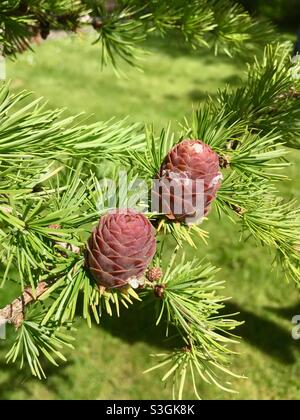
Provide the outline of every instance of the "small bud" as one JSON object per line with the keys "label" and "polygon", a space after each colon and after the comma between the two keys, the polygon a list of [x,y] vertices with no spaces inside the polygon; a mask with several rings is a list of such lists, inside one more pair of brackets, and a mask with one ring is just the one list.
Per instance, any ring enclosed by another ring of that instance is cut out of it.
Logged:
{"label": "small bud", "polygon": [[157,281],[158,280],[162,277],[163,273],[160,267],[154,267],[150,269],[149,269],[146,275],[146,278],[151,282]]}
{"label": "small bud", "polygon": [[165,286],[164,284],[158,284],[160,285],[155,285],[154,290],[154,295],[158,298],[162,299],[163,297]]}
{"label": "small bud", "polygon": [[29,10],[29,6],[25,0],[21,0],[19,4],[18,10],[19,14],[23,15],[27,13]]}
{"label": "small bud", "polygon": [[98,17],[94,17],[92,21],[92,25],[95,30],[101,29],[103,25],[103,21]]}
{"label": "small bud", "polygon": [[56,230],[60,229],[61,226],[59,225],[61,224],[55,223],[51,224],[48,226],[51,230],[52,229]]}
{"label": "small bud", "polygon": [[220,168],[224,168],[227,169],[230,165],[230,161],[228,156],[223,156],[219,155],[219,164]]}
{"label": "small bud", "polygon": [[42,39],[45,40],[46,40],[48,36],[50,33],[50,23],[48,22],[42,22],[40,25],[40,34]]}

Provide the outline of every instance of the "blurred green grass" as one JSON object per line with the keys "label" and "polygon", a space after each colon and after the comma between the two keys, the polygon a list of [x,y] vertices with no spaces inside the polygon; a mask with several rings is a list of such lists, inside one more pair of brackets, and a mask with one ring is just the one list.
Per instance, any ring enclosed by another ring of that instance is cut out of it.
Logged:
{"label": "blurred green grass", "polygon": [[[93,121],[114,117],[121,118],[128,115],[131,120],[152,123],[159,129],[171,121],[180,120],[209,93],[212,97],[218,89],[229,83],[236,85],[245,68],[241,63],[222,57],[214,57],[209,53],[191,54],[179,46],[153,41],[149,44],[152,52],[143,63],[144,73],[125,67],[126,78],[117,78],[110,67],[101,71],[99,51],[85,39],[62,38],[50,40],[38,47],[35,53],[25,53],[15,62],[8,63],[8,74],[14,90],[28,89],[34,91],[34,96],[47,98],[51,107],[67,107],[70,114],[86,111]],[[203,398],[214,399],[238,398],[243,399],[298,399],[300,395],[300,342],[291,338],[291,317],[300,313],[298,295],[293,284],[287,284],[282,273],[271,270],[272,255],[264,248],[258,247],[252,240],[240,241],[238,227],[228,223],[225,219],[219,220],[213,211],[205,227],[210,233],[209,245],[198,242],[197,250],[188,250],[189,254],[202,258],[206,256],[212,263],[222,268],[217,278],[227,280],[224,294],[233,298],[228,302],[228,312],[240,312],[239,318],[246,321],[237,333],[243,338],[237,349],[241,354],[234,358],[232,369],[240,375],[245,375],[249,379],[233,380],[233,386],[240,392],[234,395],[225,393],[212,386],[201,384],[200,391]],[[19,371],[16,366],[7,366],[3,360],[6,342],[0,341],[0,399],[167,399],[171,397],[170,388],[163,388],[158,371],[143,376],[142,371],[151,365],[150,353],[160,352],[169,346],[163,339],[163,330],[153,327],[153,315],[150,308],[145,310],[138,306],[122,312],[120,319],[104,317],[100,326],[87,327],[82,320],[77,321],[76,350],[69,353],[68,363],[58,369],[50,366],[46,369],[48,377],[46,381],[38,382],[25,371]],[[292,181],[288,181],[279,187],[287,198],[292,195],[299,198],[300,181],[298,177],[300,156],[297,152],[291,152],[291,160],[297,164],[287,170]],[[13,290],[0,291],[0,306],[11,300]],[[185,398],[194,398],[191,387],[187,387]]]}

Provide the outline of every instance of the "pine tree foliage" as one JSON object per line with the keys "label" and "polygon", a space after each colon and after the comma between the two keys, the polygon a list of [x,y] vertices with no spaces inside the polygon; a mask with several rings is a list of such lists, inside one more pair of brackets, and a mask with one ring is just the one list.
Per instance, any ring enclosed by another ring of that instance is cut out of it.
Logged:
{"label": "pine tree foliage", "polygon": [[120,58],[131,64],[135,63],[142,47],[142,43],[153,31],[163,36],[169,33],[177,32],[193,49],[202,46],[213,48],[215,53],[222,52],[231,55],[238,52],[249,51],[274,39],[274,32],[269,23],[252,19],[248,13],[239,5],[229,0],[216,1],[198,0],[187,2],[183,0],[152,1],[127,0],[5,0],[0,3],[0,46],[2,43],[4,54],[13,56],[17,53],[32,47],[32,38],[40,36],[45,40],[52,29],[58,29],[76,32],[82,27],[90,25],[95,33],[95,44],[101,43],[101,56],[103,65],[110,62],[116,67],[116,60]]}
{"label": "pine tree foliage", "polygon": [[[73,347],[74,326],[79,309],[89,325],[101,322],[102,315],[121,316],[122,310],[140,299],[150,304],[157,315],[156,324],[165,324],[167,335],[177,342],[174,351],[156,355],[157,363],[147,371],[161,369],[164,373],[162,379],[171,383],[174,398],[183,398],[186,381],[193,383],[195,394],[199,399],[199,379],[232,392],[230,384],[224,382],[224,376],[237,376],[229,367],[236,348],[237,339],[233,330],[239,323],[226,313],[226,299],[219,294],[224,284],[217,269],[199,254],[198,260],[189,261],[184,255],[184,245],[197,246],[196,236],[209,240],[204,224],[189,226],[168,220],[164,214],[147,213],[157,232],[158,250],[151,267],[162,267],[163,276],[153,282],[146,279],[143,288],[104,289],[95,284],[86,265],[86,241],[100,217],[114,207],[109,186],[104,181],[104,166],[111,179],[117,181],[119,169],[127,168],[128,181],[132,186],[138,178],[143,178],[151,191],[152,182],[169,150],[184,138],[201,139],[218,154],[224,178],[213,208],[221,217],[228,217],[241,235],[250,235],[274,253],[274,262],[298,285],[300,281],[299,203],[283,201],[278,192],[277,182],[287,182],[284,171],[289,163],[287,146],[297,147],[299,135],[299,82],[297,65],[289,60],[290,45],[271,45],[265,48],[264,55],[249,66],[247,75],[238,89],[224,88],[214,99],[210,98],[180,124],[178,132],[172,132],[169,126],[157,136],[155,129],[123,121],[111,121],[89,124],[83,115],[65,118],[62,110],[47,110],[41,101],[28,101],[28,93],[13,94],[5,82],[0,87],[0,236],[1,286],[17,285],[21,296],[0,310],[0,324],[11,323],[15,327],[13,344],[7,355],[7,362],[18,362],[20,367],[29,366],[31,373],[39,378],[45,377],[42,359],[56,365],[65,360],[64,348]],[[91,2],[87,4],[102,45],[103,61],[118,55],[132,62],[137,41],[154,28],[163,34],[170,30],[179,30],[193,46],[204,42],[224,51],[237,50],[261,34],[247,15],[227,2],[192,1],[186,9],[180,1],[141,3],[130,1],[104,10],[102,4]],[[7,53],[14,53],[31,38],[25,33],[36,17],[34,13],[11,14],[11,8],[21,7],[21,2],[8,0],[0,4],[0,16],[13,16],[1,32]],[[42,13],[52,3],[55,19],[70,10],[70,1],[38,2]],[[173,235],[174,251],[171,260],[166,262],[164,250],[169,235]],[[76,19],[82,7],[83,2],[72,2]],[[7,30],[10,25],[19,27],[12,38]],[[34,12],[37,1],[28,0],[29,11]]]}
{"label": "pine tree foliage", "polygon": [[30,162],[40,160],[41,156],[45,159],[52,159],[59,154],[62,160],[73,158],[84,158],[89,162],[96,152],[99,158],[109,157],[115,154],[122,154],[127,147],[137,149],[143,148],[143,141],[144,135],[139,124],[128,124],[124,121],[116,122],[111,121],[87,124],[84,116],[78,116],[66,118],[61,118],[63,110],[57,110],[51,111],[45,110],[45,106],[39,98],[18,110],[15,109],[28,97],[28,93],[10,94],[7,85],[2,84],[0,91],[1,109],[0,107],[1,135],[0,155],[5,157],[8,161],[16,163],[25,159],[30,159]]}
{"label": "pine tree foliage", "polygon": [[272,126],[274,135],[278,135],[279,139],[283,139],[284,143],[289,146],[298,148],[300,128],[299,121],[300,109],[299,105],[300,91],[300,68],[298,59],[291,62],[290,55],[291,48],[288,43],[266,48],[264,58],[261,62],[257,61],[250,68],[248,74],[248,78],[245,84],[234,92],[230,92],[230,89],[223,90],[219,98],[219,104],[218,108],[226,113],[231,113],[230,122],[234,122],[238,117],[249,122],[249,128],[263,133],[269,131]]}
{"label": "pine tree foliage", "polygon": [[[295,71],[294,65],[288,57],[287,45],[268,45],[262,60],[249,67],[246,82],[242,87],[235,90],[225,89],[219,93],[216,99],[208,99],[194,114],[181,125],[182,129],[179,139],[186,138],[201,139],[212,147],[219,155],[224,177],[215,206],[221,218],[226,214],[245,238],[251,235],[261,244],[274,252],[274,264],[281,267],[287,278],[292,278],[298,286],[300,281],[299,212],[299,204],[294,200],[287,202],[280,197],[276,185],[280,181],[288,181],[283,171],[289,164],[287,146],[294,145],[298,140],[299,120],[299,106],[295,97],[285,96],[286,92],[299,92],[299,80],[294,77]],[[176,138],[167,128],[156,140],[151,129],[147,135],[147,148],[145,152],[131,152],[130,160],[149,180],[157,174],[163,156],[173,145]],[[195,373],[188,362],[189,356],[194,361],[195,353],[189,350],[184,356],[180,353],[158,356],[162,359],[155,367],[167,367],[170,363],[170,370],[165,378],[173,375],[175,391],[181,395],[181,381],[188,371],[193,381]],[[179,243],[184,239],[192,243],[194,234],[199,235],[203,238],[203,230],[197,232],[178,224],[171,224],[162,220],[161,225],[173,226],[169,230]],[[292,115],[287,115],[281,107],[277,107],[277,100],[283,96]],[[176,323],[180,318],[182,329],[188,328],[178,311],[176,315]],[[166,307],[176,308],[177,296],[173,296],[173,307],[164,302],[162,314]],[[190,308],[180,307],[190,315],[195,303],[190,302]],[[286,124],[286,118],[289,122],[289,128],[285,131],[280,128]],[[271,120],[268,113],[271,106],[273,110]],[[168,320],[172,319],[172,315],[168,314]],[[185,235],[179,235],[184,229]]]}
{"label": "pine tree foliage", "polygon": [[169,265],[164,276],[160,282],[160,287],[163,287],[163,299],[159,300],[158,316],[156,324],[157,326],[165,316],[167,320],[167,337],[169,333],[169,325],[175,326],[177,333],[181,338],[184,345],[181,349],[176,349],[173,353],[153,355],[159,359],[159,363],[145,372],[150,372],[159,368],[169,369],[162,378],[163,382],[172,378],[172,393],[174,399],[182,399],[185,379],[187,374],[192,380],[195,394],[199,399],[197,388],[197,378],[201,379],[210,384],[214,384],[225,391],[234,392],[231,388],[223,386],[219,380],[219,372],[239,377],[224,367],[229,363],[230,356],[234,353],[229,346],[237,342],[236,338],[231,331],[240,323],[218,314],[224,307],[224,298],[215,293],[224,286],[222,282],[215,280],[215,275],[218,270],[209,263],[195,260],[186,262],[184,255],[181,260],[174,258]]}

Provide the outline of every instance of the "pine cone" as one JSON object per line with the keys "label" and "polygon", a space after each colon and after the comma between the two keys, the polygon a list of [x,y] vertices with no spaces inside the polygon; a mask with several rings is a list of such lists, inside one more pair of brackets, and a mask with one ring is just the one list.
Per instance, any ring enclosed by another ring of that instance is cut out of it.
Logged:
{"label": "pine cone", "polygon": [[155,253],[156,249],[155,230],[147,218],[142,214],[129,209],[107,214],[101,218],[97,227],[93,232],[88,242],[87,251],[87,264],[93,276],[99,285],[109,288],[115,288],[125,286],[131,280],[142,276]]}
{"label": "pine cone", "polygon": [[[160,192],[155,192],[159,194],[159,204],[163,207],[168,218],[181,221],[188,217],[201,217],[207,215],[210,209],[210,205],[215,198],[218,190],[221,184],[222,175],[220,171],[219,158],[217,154],[206,144],[199,140],[192,140],[186,139],[173,147],[166,157],[161,166],[158,176],[162,187]],[[197,180],[203,180],[204,184],[204,214],[199,215],[197,212],[197,197]],[[170,182],[171,180],[175,189],[170,188]],[[178,209],[182,210],[180,212],[176,211]]]}

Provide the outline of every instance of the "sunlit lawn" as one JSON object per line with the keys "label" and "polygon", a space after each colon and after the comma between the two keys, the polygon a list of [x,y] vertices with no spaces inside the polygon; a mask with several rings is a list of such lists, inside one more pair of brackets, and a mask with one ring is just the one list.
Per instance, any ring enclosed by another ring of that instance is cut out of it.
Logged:
{"label": "sunlit lawn", "polygon": [[[51,107],[68,107],[67,113],[75,114],[84,111],[92,115],[91,120],[128,117],[134,121],[143,121],[161,128],[170,121],[181,120],[208,93],[212,95],[227,83],[235,84],[246,67],[227,58],[215,57],[205,51],[201,54],[191,55],[173,44],[151,44],[152,52],[143,62],[143,73],[131,68],[125,68],[127,78],[117,78],[110,67],[101,71],[99,51],[86,40],[57,39],[46,42],[33,53],[26,53],[15,62],[8,64],[8,77],[12,79],[12,89],[17,90],[27,89],[34,91],[34,95],[46,97]],[[281,272],[271,271],[272,255],[252,241],[240,241],[238,228],[212,213],[205,227],[210,233],[209,246],[199,242],[197,250],[188,252],[201,258],[205,256],[216,265],[222,268],[217,278],[226,280],[227,286],[223,294],[233,297],[228,304],[228,312],[241,312],[240,318],[247,322],[238,330],[243,340],[237,348],[241,354],[234,359],[232,369],[240,375],[246,375],[248,379],[234,380],[233,385],[240,393],[236,395],[227,394],[211,386],[201,384],[200,388],[203,398],[283,399],[295,399],[300,397],[300,343],[291,338],[291,317],[300,312],[300,308],[293,284],[287,284]],[[0,398],[37,399],[159,399],[172,397],[170,391],[161,384],[159,373],[143,375],[142,371],[151,365],[150,353],[162,352],[168,345],[163,340],[163,329],[154,329],[151,309],[133,308],[123,312],[120,319],[104,318],[100,326],[94,326],[90,329],[80,320],[77,325],[77,350],[70,353],[68,363],[58,369],[49,367],[47,380],[43,382],[32,379],[28,373],[19,371],[16,367],[6,366],[3,360],[0,365]],[[288,171],[294,181],[286,183],[281,189],[287,195],[299,196],[300,181],[297,176],[299,172],[300,156],[293,152],[290,158],[298,164]],[[0,291],[0,304],[7,303],[9,292]],[[5,352],[5,342],[0,342],[1,357]],[[184,397],[193,398],[190,386]]]}

